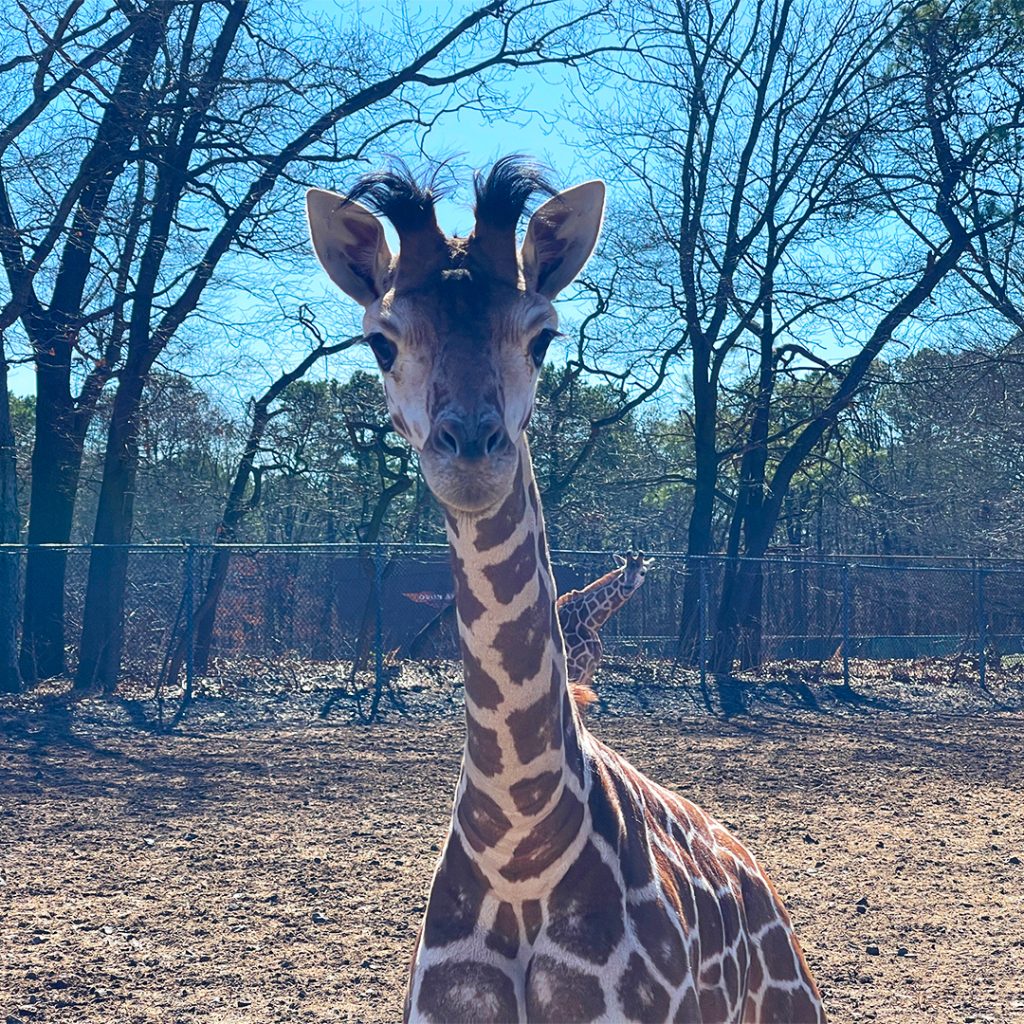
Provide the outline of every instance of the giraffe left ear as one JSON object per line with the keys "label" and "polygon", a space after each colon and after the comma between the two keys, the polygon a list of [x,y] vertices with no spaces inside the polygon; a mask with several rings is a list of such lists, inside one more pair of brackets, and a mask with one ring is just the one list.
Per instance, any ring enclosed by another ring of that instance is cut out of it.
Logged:
{"label": "giraffe left ear", "polygon": [[623,556],[617,553],[616,552],[613,556],[617,566],[621,568],[627,566],[627,559]]}
{"label": "giraffe left ear", "polygon": [[605,199],[605,185],[598,180],[585,183],[561,192],[542,205],[531,217],[522,248],[522,262],[527,285],[551,300],[576,277],[591,255],[601,229]]}

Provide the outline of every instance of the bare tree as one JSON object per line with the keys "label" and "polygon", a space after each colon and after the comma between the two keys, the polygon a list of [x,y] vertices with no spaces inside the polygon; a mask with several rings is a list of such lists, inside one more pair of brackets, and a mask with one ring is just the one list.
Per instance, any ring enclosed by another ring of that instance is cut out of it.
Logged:
{"label": "bare tree", "polygon": [[[83,310],[97,237],[117,179],[127,162],[140,119],[144,83],[152,67],[172,3],[156,3],[115,19],[105,10],[91,21],[82,0],[74,0],[66,9],[49,12],[52,29],[42,11],[26,19],[23,51],[0,68],[0,88],[9,100],[28,98],[0,133],[0,252],[11,293],[0,314],[0,330],[19,321],[32,347],[37,373],[36,439],[32,460],[33,477],[28,537],[30,544],[64,543],[69,539],[82,444],[99,392],[111,373],[112,358],[98,358],[86,372],[77,397],[73,390],[72,360],[83,330]],[[33,548],[28,555],[21,666],[26,679],[60,673],[64,666],[63,595],[66,554],[62,551]],[[51,146],[33,152],[32,139],[64,127],[57,113],[75,106],[83,85],[99,91],[96,127],[78,165],[62,187],[52,185],[54,166],[66,157]],[[26,202],[17,202],[30,182],[46,182],[39,195]],[[39,292],[50,286],[45,300]]]}
{"label": "bare tree", "polygon": [[[747,447],[743,437],[721,435],[720,400],[762,350],[777,338],[832,329],[874,279],[865,261],[830,267],[822,258],[834,210],[857,210],[862,199],[847,170],[852,156],[884,119],[884,112],[871,101],[868,74],[893,40],[895,5],[880,9],[854,4],[836,8],[785,0],[747,5],[735,0],[698,6],[658,2],[637,4],[628,18],[641,52],[613,65],[625,83],[615,115],[594,111],[591,138],[608,152],[610,171],[628,190],[629,201],[612,215],[606,253],[615,262],[620,301],[639,313],[638,326],[653,343],[651,355],[630,367],[642,397],[676,381],[685,364],[692,405],[691,426],[695,451],[692,509],[687,530],[687,552],[696,559],[714,550],[713,524],[721,466]],[[698,578],[694,571],[688,579],[684,607],[696,610]],[[695,638],[696,616],[684,622],[684,636]]]}
{"label": "bare tree", "polygon": [[2,332],[0,330],[0,692],[18,692],[21,687],[21,677],[18,664],[16,627],[19,604],[20,552],[16,549],[4,550],[3,545],[17,543],[20,538],[20,521],[17,498],[17,476],[15,442],[11,421],[7,379],[7,365]]}
{"label": "bare tree", "polygon": [[[980,197],[1006,167],[1017,116],[1008,83],[986,127],[963,139],[927,111],[935,100],[931,83],[946,80],[944,104],[977,112],[991,101],[939,67],[955,53],[920,65],[929,24],[949,26],[971,5],[860,4],[822,5],[792,0],[771,0],[753,5],[727,1],[702,5],[638,3],[629,15],[641,52],[614,65],[626,81],[615,116],[594,119],[592,139],[606,149],[613,174],[627,187],[633,205],[612,216],[608,251],[615,260],[619,291],[656,343],[654,357],[631,365],[639,392],[679,379],[662,368],[687,363],[696,467],[687,551],[698,558],[716,549],[713,525],[723,467],[738,465],[738,480],[725,543],[730,554],[756,557],[766,552],[792,479],[855,396],[875,358],[897,332],[915,318],[934,315],[928,301],[967,253],[1014,222],[1016,201],[1002,199],[989,214]],[[717,665],[727,671],[739,639],[758,620],[759,583],[733,561],[719,612]],[[781,413],[777,381],[816,372],[821,395],[808,415]],[[1002,44],[983,44],[993,76],[1012,77],[1005,48],[1014,30],[1006,28]],[[694,571],[687,581],[685,608],[697,609],[699,578]],[[746,408],[738,420],[723,416],[722,399]],[[683,639],[695,638],[696,615],[684,618]]]}
{"label": "bare tree", "polygon": [[[232,552],[231,545],[244,521],[259,505],[262,492],[262,477],[267,467],[258,464],[267,428],[277,411],[274,406],[290,385],[299,380],[320,360],[349,348],[361,340],[360,335],[330,345],[308,316],[303,315],[303,322],[315,338],[315,346],[295,366],[279,375],[251,405],[249,431],[237,465],[222,515],[214,533],[218,546],[214,551],[204,590],[191,623],[192,633],[182,627],[172,638],[161,681],[165,685],[177,683],[190,648],[198,671],[205,671],[210,655],[218,607],[227,578]],[[177,723],[191,699],[192,693],[187,688],[172,725]]]}
{"label": "bare tree", "polygon": [[[311,18],[297,31],[303,13],[279,0],[214,4],[201,0],[159,0],[138,11],[111,2],[89,26],[82,1],[38,14],[26,39],[26,52],[1,68],[16,91],[35,62],[43,61],[28,115],[16,118],[17,158],[5,163],[2,228],[3,257],[15,300],[7,315],[17,317],[36,355],[39,405],[29,541],[68,540],[85,428],[100,387],[114,375],[117,380],[94,540],[113,546],[130,537],[135,456],[133,439],[145,378],[207,296],[222,260],[230,253],[286,258],[305,246],[300,237],[279,228],[281,209],[292,207],[300,183],[323,176],[320,168],[358,161],[379,141],[429,124],[447,109],[488,102],[500,109],[495,74],[555,61],[574,61],[604,47],[587,43],[585,29],[595,10],[541,0],[484,3],[449,26],[425,28],[410,19],[390,35],[369,32],[354,20],[335,26]],[[93,560],[78,685],[87,688],[116,674],[123,558],[110,546]],[[63,669],[62,604],[63,554],[33,550],[26,604],[23,661],[33,676]],[[82,146],[55,150],[49,141],[57,124]],[[64,66],[77,69],[72,82],[58,89]],[[36,293],[42,279],[53,284],[48,302]],[[47,131],[34,123],[45,110]],[[84,381],[76,398],[71,392],[74,380]]]}
{"label": "bare tree", "polygon": [[[991,287],[996,270],[991,251],[1008,252],[1024,213],[1018,154],[1024,139],[1024,77],[1019,34],[994,10],[980,16],[971,3],[917,8],[900,23],[892,63],[875,81],[892,122],[870,151],[853,154],[865,179],[876,186],[879,199],[915,239],[915,268],[874,323],[872,331],[856,356],[839,364],[825,363],[834,384],[800,423],[771,437],[768,414],[780,365],[785,366],[793,348],[775,340],[760,353],[758,408],[765,411],[751,421],[730,537],[730,554],[743,554],[747,561],[729,561],[718,618],[716,668],[728,673],[737,652],[750,664],[759,659],[761,577],[759,560],[767,551],[793,478],[860,392],[877,357],[897,333],[959,268],[982,289]],[[963,306],[953,288],[948,296],[938,295],[961,320],[974,318],[974,303]],[[999,293],[992,290],[993,305],[1003,306]]]}

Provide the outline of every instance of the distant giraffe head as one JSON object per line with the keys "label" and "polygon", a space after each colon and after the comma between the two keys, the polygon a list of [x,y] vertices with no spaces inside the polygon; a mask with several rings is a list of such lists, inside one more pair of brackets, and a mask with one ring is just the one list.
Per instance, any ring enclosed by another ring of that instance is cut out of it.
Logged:
{"label": "distant giraffe head", "polygon": [[654,559],[644,558],[644,551],[630,551],[623,555],[618,554],[614,555],[616,563],[623,571],[623,580],[622,587],[627,596],[632,594],[643,584],[647,572],[654,563]]}
{"label": "distant giraffe head", "polygon": [[[517,447],[532,414],[538,377],[547,347],[558,332],[558,318],[551,301],[574,278],[590,256],[601,227],[605,185],[595,180],[556,194],[536,168],[513,156],[499,160],[485,178],[476,178],[475,226],[468,238],[447,237],[436,224],[434,194],[405,172],[386,172],[363,179],[346,197],[314,188],[307,195],[307,214],[316,255],[335,284],[364,307],[363,330],[381,368],[389,410],[396,429],[418,451],[426,482],[444,505],[454,512],[478,513],[501,502],[511,491],[518,461]],[[522,245],[517,247],[516,228],[528,200],[538,192],[551,196],[531,217]],[[400,237],[400,252],[391,254],[380,221],[359,199],[390,220]]]}

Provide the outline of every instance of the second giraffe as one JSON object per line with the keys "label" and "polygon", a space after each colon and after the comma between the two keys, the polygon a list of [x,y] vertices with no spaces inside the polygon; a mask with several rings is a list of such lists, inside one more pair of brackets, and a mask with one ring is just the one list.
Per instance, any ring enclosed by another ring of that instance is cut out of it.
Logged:
{"label": "second giraffe", "polygon": [[630,552],[623,556],[615,555],[618,568],[602,576],[585,587],[562,595],[557,600],[558,616],[566,647],[569,683],[582,687],[589,687],[602,660],[603,648],[598,631],[638,590],[654,560],[645,558],[643,552]]}

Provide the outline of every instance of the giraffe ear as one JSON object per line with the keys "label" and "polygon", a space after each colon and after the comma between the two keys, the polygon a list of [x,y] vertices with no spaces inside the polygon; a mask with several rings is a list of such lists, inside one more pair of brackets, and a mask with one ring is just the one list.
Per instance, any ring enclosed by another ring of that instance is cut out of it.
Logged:
{"label": "giraffe ear", "polygon": [[337,193],[311,188],[305,197],[310,234],[317,257],[331,279],[339,288],[364,307],[368,306],[386,291],[392,258],[379,220],[366,208],[355,202],[350,202]]}
{"label": "giraffe ear", "polygon": [[601,229],[605,199],[605,187],[603,181],[591,181],[561,192],[542,205],[531,217],[522,248],[522,261],[527,285],[551,300],[576,277],[591,255]]}
{"label": "giraffe ear", "polygon": [[619,568],[627,566],[627,559],[623,556],[617,553],[616,552],[613,556],[616,564]]}

